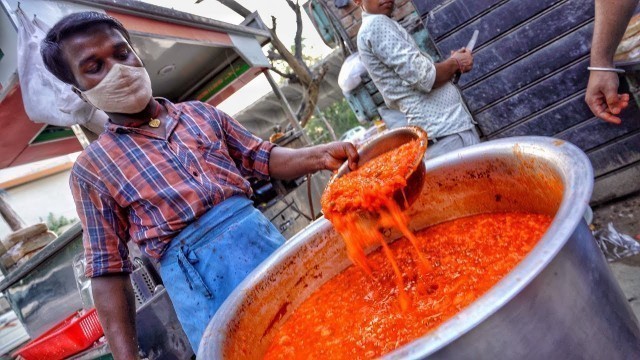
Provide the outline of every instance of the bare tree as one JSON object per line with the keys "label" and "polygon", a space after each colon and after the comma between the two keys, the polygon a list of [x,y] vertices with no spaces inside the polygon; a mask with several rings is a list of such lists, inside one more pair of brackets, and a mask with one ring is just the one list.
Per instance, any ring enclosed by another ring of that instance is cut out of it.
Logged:
{"label": "bare tree", "polygon": [[[299,122],[301,127],[305,127],[316,110],[321,85],[328,71],[328,67],[325,63],[312,69],[309,67],[303,55],[303,44],[302,31],[303,29],[301,8],[298,0],[285,0],[296,16],[296,23],[297,27],[294,41],[293,52],[284,45],[278,36],[276,31],[277,25],[276,17],[272,17],[272,27],[268,29],[272,37],[271,41],[272,47],[268,52],[268,57],[272,63],[279,61],[283,61],[288,65],[288,69],[284,71],[278,69],[273,66],[271,70],[286,79],[292,84],[298,84],[302,87],[303,98],[296,112],[296,117]],[[216,0],[234,11],[244,17],[248,16],[251,12],[236,1],[234,0]],[[204,0],[195,0],[197,4]]]}
{"label": "bare tree", "polygon": [[268,53],[268,58],[273,62],[281,60],[288,64],[290,71],[286,72],[279,70],[274,67],[272,70],[288,80],[291,84],[300,84],[303,92],[303,98],[296,112],[296,117],[300,123],[301,127],[305,127],[309,120],[315,112],[320,90],[320,86],[324,78],[328,71],[328,66],[324,64],[315,67],[311,69],[306,62],[303,56],[302,31],[303,28],[301,10],[298,0],[295,3],[291,0],[285,0],[296,16],[296,23],[297,27],[294,40],[293,53],[282,42],[276,33],[277,22],[276,18],[272,16],[272,26],[269,30],[272,38],[271,41],[273,48]]}

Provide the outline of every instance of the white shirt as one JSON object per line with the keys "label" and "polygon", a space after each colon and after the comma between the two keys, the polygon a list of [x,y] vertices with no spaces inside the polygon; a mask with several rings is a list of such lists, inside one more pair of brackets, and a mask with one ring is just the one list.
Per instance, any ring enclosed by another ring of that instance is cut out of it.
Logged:
{"label": "white shirt", "polygon": [[427,54],[421,52],[416,42],[400,24],[385,15],[376,15],[363,12],[363,20],[357,36],[357,43],[361,60],[367,69],[373,81],[383,96],[389,108],[402,111],[407,117],[409,124],[419,126],[426,130],[430,138],[437,138],[473,128],[473,120],[463,104],[459,91],[450,81],[437,88],[433,88],[436,76],[436,70],[433,59]]}

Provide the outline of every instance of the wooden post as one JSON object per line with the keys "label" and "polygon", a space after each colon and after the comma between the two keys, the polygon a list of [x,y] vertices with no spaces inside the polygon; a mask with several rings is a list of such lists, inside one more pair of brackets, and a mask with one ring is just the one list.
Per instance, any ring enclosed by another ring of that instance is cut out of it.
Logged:
{"label": "wooden post", "polygon": [[24,222],[18,215],[5,200],[3,191],[0,189],[0,215],[5,221],[13,232],[20,230],[24,227]]}

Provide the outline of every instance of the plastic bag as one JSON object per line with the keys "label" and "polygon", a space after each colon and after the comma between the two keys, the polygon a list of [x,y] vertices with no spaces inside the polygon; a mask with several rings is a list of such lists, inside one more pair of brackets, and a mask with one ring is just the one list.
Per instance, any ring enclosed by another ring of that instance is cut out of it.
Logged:
{"label": "plastic bag", "polygon": [[610,221],[605,229],[601,229],[594,232],[594,235],[596,242],[606,257],[607,261],[612,262],[628,257],[640,254],[640,243],[628,235],[620,233],[616,230]]}
{"label": "plastic bag", "polygon": [[356,52],[346,58],[340,70],[338,78],[338,84],[344,93],[350,92],[360,85],[362,80],[361,77],[362,75],[367,74],[367,70],[361,61],[359,57],[359,53]]}
{"label": "plastic bag", "polygon": [[83,310],[89,310],[95,307],[91,286],[91,278],[86,277],[85,273],[86,265],[86,259],[83,251],[75,255],[72,262],[73,268],[77,286],[83,306]]}
{"label": "plastic bag", "polygon": [[33,122],[67,127],[77,124],[83,125],[95,132],[102,132],[109,117],[105,113],[82,100],[73,92],[71,86],[59,80],[46,69],[40,53],[40,44],[46,35],[49,27],[37,18],[31,21],[19,6],[16,11],[16,15],[19,21],[17,48],[18,64],[18,72],[23,101],[26,113]]}

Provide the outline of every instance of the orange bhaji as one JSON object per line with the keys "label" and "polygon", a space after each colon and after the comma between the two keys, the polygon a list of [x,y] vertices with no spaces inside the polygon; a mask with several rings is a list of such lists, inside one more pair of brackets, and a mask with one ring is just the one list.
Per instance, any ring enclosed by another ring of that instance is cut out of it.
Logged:
{"label": "orange bhaji", "polygon": [[546,215],[522,213],[495,213],[463,218],[440,224],[416,233],[420,252],[433,267],[429,272],[418,271],[419,267],[415,249],[406,239],[401,239],[389,245],[389,250],[394,253],[404,283],[403,288],[410,300],[411,306],[402,311],[397,300],[398,292],[395,269],[380,250],[368,256],[373,276],[366,275],[360,268],[351,266],[323,285],[298,307],[274,337],[264,359],[350,359],[373,358],[387,353],[429,332],[470,304],[493,286],[516,266],[536,244],[546,230],[552,219]]}
{"label": "orange bhaji", "polygon": [[406,178],[415,168],[414,161],[420,154],[421,148],[418,140],[414,140],[385,153],[367,162],[355,171],[349,173],[333,181],[322,196],[322,208],[327,219],[333,220],[335,216],[339,216],[350,211],[377,211],[394,192],[406,186]]}
{"label": "orange bhaji", "polygon": [[367,162],[355,171],[348,173],[332,182],[328,187],[322,197],[322,206],[325,217],[329,220],[344,239],[349,258],[369,274],[371,270],[364,250],[371,245],[380,244],[396,275],[396,283],[399,290],[398,299],[403,310],[411,304],[405,292],[400,270],[379,229],[395,227],[413,244],[421,263],[421,270],[425,271],[430,267],[418,251],[415,237],[407,227],[408,219],[393,198],[394,192],[403,190],[407,183],[407,179],[416,167],[416,160],[425,151],[418,140],[412,140]]}

